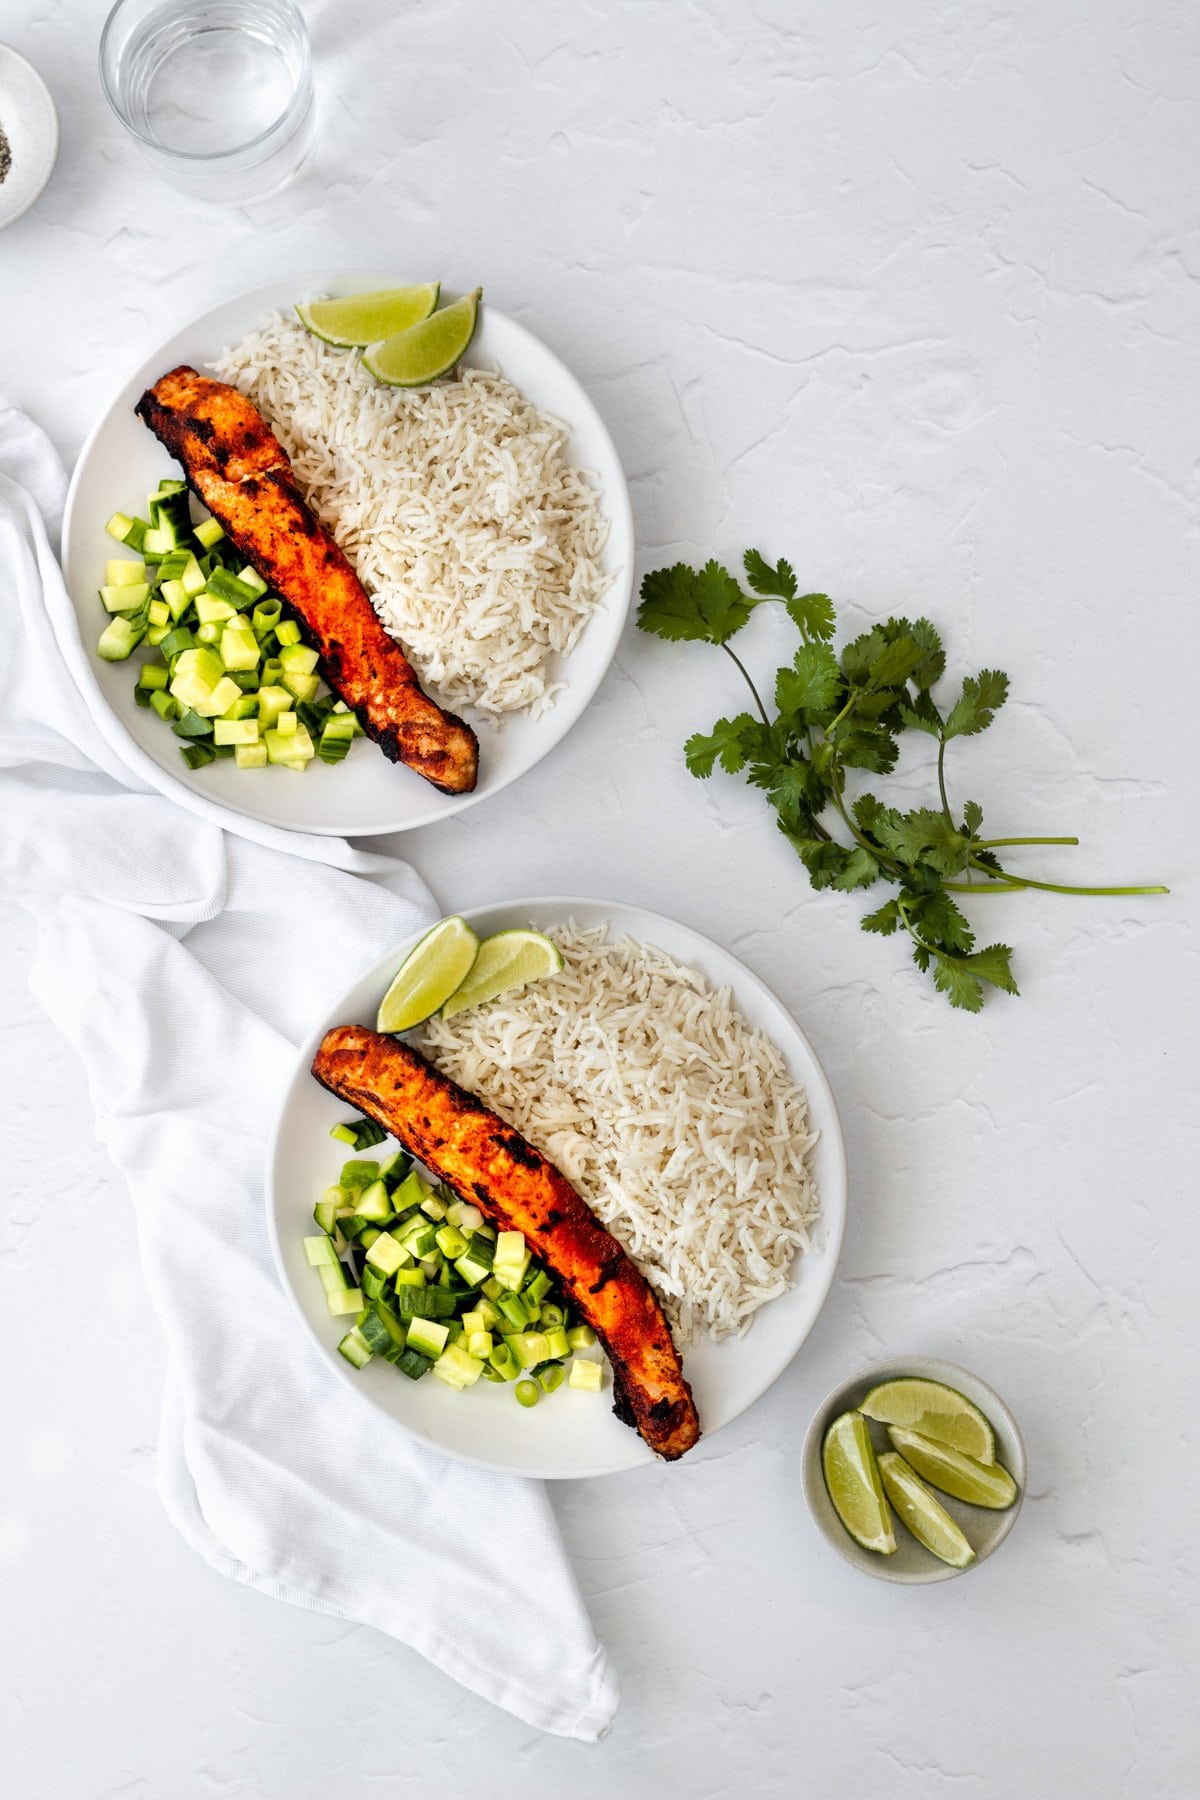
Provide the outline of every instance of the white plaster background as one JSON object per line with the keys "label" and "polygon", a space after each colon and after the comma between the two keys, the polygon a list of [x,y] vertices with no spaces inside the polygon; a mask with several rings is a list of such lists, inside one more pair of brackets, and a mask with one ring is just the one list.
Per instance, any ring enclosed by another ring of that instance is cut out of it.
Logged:
{"label": "white plaster background", "polygon": [[[151,1489],[162,1350],[141,1283],[127,1198],[94,1139],[81,1074],[25,994],[28,923],[4,908],[0,1248],[0,1732],[5,1800],[306,1800],[340,1795],[791,1796],[1187,1797],[1197,1792],[1195,998],[1197,468],[1200,455],[1200,25],[1174,0],[734,4],[329,0],[309,6],[323,102],[318,153],[286,193],[248,208],[201,208],[157,185],[105,111],[94,68],[102,8],[86,0],[4,0],[0,31],[46,73],[63,118],[60,166],[38,209],[0,237],[0,386],[45,424],[69,459],[126,366],[194,311],[294,268],[371,264],[473,284],[544,336],[590,387],[632,481],[641,567],[757,542],[865,617],[922,609],[946,628],[953,667],[1006,666],[1016,697],[988,738],[960,751],[956,788],[979,793],[995,831],[1077,831],[1085,845],[1040,867],[1173,883],[1165,902],[992,899],[987,921],[1017,945],[1023,998],[953,1015],[886,944],[857,931],[858,900],[814,896],[756,796],[725,777],[700,787],[681,769],[680,742],[734,697],[722,658],[628,636],[597,701],[560,751],[514,790],[406,846],[448,907],[531,890],[606,893],[674,912],[731,945],[778,989],[811,1034],[839,1094],[852,1160],[852,1218],[840,1277],[817,1331],[770,1396],[686,1464],[557,1492],[562,1529],[625,1691],[615,1731],[595,1748],[546,1739],[495,1712],[383,1637],[271,1603],[211,1575],[172,1534]],[[826,1388],[865,1359],[912,1349],[963,1359],[1002,1389],[1028,1436],[1031,1497],[1004,1554],[969,1578],[920,1592],[867,1583],[828,1551],[804,1513],[797,1462],[803,1429]],[[764,622],[747,639],[760,668],[783,647]]]}

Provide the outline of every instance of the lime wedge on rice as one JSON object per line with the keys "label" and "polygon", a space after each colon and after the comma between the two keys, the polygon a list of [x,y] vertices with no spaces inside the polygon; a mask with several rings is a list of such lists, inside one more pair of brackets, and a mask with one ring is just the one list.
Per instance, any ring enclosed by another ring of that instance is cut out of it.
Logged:
{"label": "lime wedge on rice", "polygon": [[322,299],[297,304],[295,311],[306,329],[326,342],[337,347],[367,346],[405,331],[429,317],[436,307],[440,292],[440,282],[370,292],[342,299]]}
{"label": "lime wedge on rice", "polygon": [[563,966],[562,954],[551,939],[531,929],[513,929],[490,936],[482,942],[478,955],[467,977],[442,1007],[442,1016],[447,1019],[508,992],[558,972]]}
{"label": "lime wedge on rice", "polygon": [[1011,1474],[998,1463],[984,1464],[948,1446],[903,1428],[892,1426],[887,1430],[892,1445],[925,1480],[938,1489],[972,1505],[995,1510],[1005,1510],[1012,1506],[1017,1494],[1017,1485]]}
{"label": "lime wedge on rice", "polygon": [[364,356],[364,365],[383,383],[403,387],[425,386],[452,370],[465,353],[475,333],[482,289],[476,289],[473,293],[433,313],[421,322],[373,346]]}
{"label": "lime wedge on rice", "polygon": [[870,1391],[859,1408],[868,1419],[915,1431],[925,1437],[949,1446],[982,1463],[991,1464],[995,1456],[994,1432],[984,1414],[960,1393],[940,1383],[918,1378],[902,1378],[883,1383]]}
{"label": "lime wedge on rice", "polygon": [[894,1554],[896,1546],[890,1513],[866,1423],[858,1412],[848,1412],[837,1418],[826,1433],[822,1447],[822,1462],[827,1490],[840,1519],[852,1537],[865,1549],[887,1555]]}
{"label": "lime wedge on rice", "polygon": [[975,1552],[962,1532],[922,1480],[897,1452],[889,1451],[878,1457],[879,1471],[888,1497],[902,1522],[916,1539],[942,1561],[956,1568],[964,1568],[974,1560]]}
{"label": "lime wedge on rice", "polygon": [[452,916],[441,921],[424,936],[405,960],[390,985],[379,1009],[376,1029],[382,1032],[401,1032],[411,1029],[431,1017],[459,987],[471,969],[479,950],[479,938],[460,916]]}

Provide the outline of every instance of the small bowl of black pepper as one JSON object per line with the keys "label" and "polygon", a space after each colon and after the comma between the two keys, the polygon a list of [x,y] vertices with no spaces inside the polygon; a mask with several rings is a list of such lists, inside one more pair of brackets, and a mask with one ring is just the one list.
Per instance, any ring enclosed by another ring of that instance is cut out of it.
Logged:
{"label": "small bowl of black pepper", "polygon": [[7,44],[0,43],[0,229],[18,220],[35,204],[48,182],[56,160],[58,144],[58,125],[55,107],[46,83],[24,56]]}

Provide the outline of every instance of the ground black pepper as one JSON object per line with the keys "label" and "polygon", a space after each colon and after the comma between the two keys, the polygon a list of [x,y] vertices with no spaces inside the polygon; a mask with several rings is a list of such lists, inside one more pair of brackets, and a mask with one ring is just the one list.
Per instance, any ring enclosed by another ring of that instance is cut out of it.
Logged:
{"label": "ground black pepper", "polygon": [[0,126],[0,184],[2,184],[10,171],[12,159],[10,143],[1,123]]}

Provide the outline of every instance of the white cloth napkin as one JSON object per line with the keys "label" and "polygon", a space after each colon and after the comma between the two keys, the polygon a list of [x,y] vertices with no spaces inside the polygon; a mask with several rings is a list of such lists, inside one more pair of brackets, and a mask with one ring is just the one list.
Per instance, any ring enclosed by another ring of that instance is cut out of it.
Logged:
{"label": "white cloth napkin", "polygon": [[276,1278],[265,1229],[262,1183],[266,1135],[297,1045],[330,997],[434,911],[427,889],[404,863],[354,851],[343,841],[303,837],[236,819],[171,780],[124,738],[97,691],[41,515],[54,527],[63,499],[63,471],[41,430],[0,401],[0,640],[6,647],[0,698],[0,867],[7,888],[39,921],[32,990],[84,1061],[102,1139],[133,1193],[146,1280],[168,1347],[158,1466],[159,1495],[182,1535],[215,1569],[289,1602],[372,1625],[409,1644],[465,1686],[545,1731],[591,1740],[603,1735],[616,1709],[615,1687],[584,1610],[541,1485],[471,1469],[412,1443],[338,1383],[312,1348]]}

